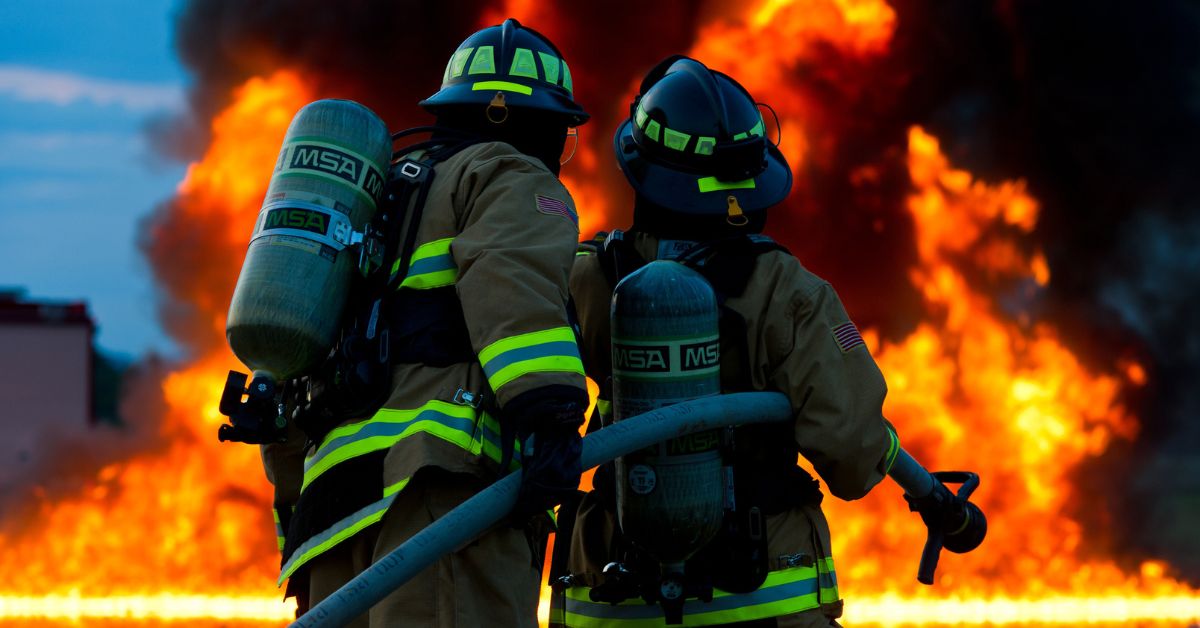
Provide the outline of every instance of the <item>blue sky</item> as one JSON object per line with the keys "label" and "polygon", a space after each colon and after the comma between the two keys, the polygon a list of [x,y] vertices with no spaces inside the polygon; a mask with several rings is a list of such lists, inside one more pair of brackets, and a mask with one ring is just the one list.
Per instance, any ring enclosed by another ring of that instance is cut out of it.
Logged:
{"label": "blue sky", "polygon": [[0,288],[24,288],[33,300],[86,300],[98,325],[97,344],[103,349],[133,357],[152,349],[172,356],[178,351],[156,322],[151,274],[136,247],[138,222],[152,211],[155,204],[170,197],[184,173],[184,165],[155,156],[142,132],[147,121],[183,109],[187,78],[172,49],[172,19],[178,0],[6,0],[0,3]]}

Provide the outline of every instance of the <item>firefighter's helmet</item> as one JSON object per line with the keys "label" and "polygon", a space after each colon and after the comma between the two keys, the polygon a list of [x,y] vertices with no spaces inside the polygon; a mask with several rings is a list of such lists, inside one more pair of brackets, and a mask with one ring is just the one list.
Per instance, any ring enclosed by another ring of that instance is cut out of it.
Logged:
{"label": "firefighter's helmet", "polygon": [[419,104],[436,115],[441,108],[454,105],[470,105],[489,106],[499,100],[509,107],[525,108],[561,114],[571,127],[583,124],[590,116],[573,100],[573,85],[570,71],[560,52],[546,37],[510,18],[501,24],[478,31],[463,41],[452,55],[446,67],[440,90]]}
{"label": "firefighter's helmet", "polygon": [[657,206],[675,213],[726,218],[733,225],[785,199],[793,182],[790,168],[779,149],[765,137],[764,120],[754,98],[735,80],[688,57],[678,55],[667,58],[647,74],[630,108],[630,117],[618,129],[613,138],[619,166],[638,194]]}

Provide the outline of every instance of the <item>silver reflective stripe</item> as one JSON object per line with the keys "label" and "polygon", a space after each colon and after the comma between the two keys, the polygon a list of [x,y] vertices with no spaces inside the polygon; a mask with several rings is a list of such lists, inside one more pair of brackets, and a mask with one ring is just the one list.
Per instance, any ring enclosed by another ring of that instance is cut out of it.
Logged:
{"label": "silver reflective stripe", "polygon": [[279,586],[300,567],[310,560],[347,539],[368,526],[379,521],[399,493],[396,492],[355,512],[324,531],[312,537],[298,547],[291,555],[283,566],[277,582]]}
{"label": "silver reflective stripe", "polygon": [[[764,585],[755,591],[738,595],[715,589],[713,601],[707,603],[696,599],[687,600],[684,605],[683,626],[709,626],[783,616],[819,608],[822,603],[832,603],[838,599],[836,580],[831,559],[824,559],[819,566],[787,568],[770,572]],[[552,605],[554,613],[561,613],[565,624],[577,628],[608,628],[614,626],[626,628],[657,628],[665,625],[661,608],[638,599],[626,601],[617,605],[592,602],[588,587],[574,587],[567,590],[562,601]]]}
{"label": "silver reflective stripe", "polygon": [[[684,615],[691,615],[736,609],[755,605],[768,604],[806,595],[817,595],[819,586],[815,579],[807,579],[775,586],[761,588],[753,592],[717,597],[708,603],[695,599],[688,599],[684,605]],[[640,604],[614,606],[610,604],[578,600],[568,597],[565,607],[567,612],[605,619],[641,619],[658,618],[662,616],[662,610],[658,605]]]}

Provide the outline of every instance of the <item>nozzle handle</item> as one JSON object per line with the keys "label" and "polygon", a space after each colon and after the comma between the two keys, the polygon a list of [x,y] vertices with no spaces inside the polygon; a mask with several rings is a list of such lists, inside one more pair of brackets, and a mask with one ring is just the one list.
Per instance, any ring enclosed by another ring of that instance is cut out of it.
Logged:
{"label": "nozzle handle", "polygon": [[[917,580],[931,586],[943,546],[956,554],[972,550],[980,544],[986,534],[986,519],[980,508],[969,501],[969,496],[979,487],[980,479],[976,473],[964,471],[945,471],[930,473],[901,448],[889,474],[905,491],[905,499],[910,503],[910,509],[920,514],[928,529],[928,533],[919,564]],[[951,494],[946,483],[961,485],[956,493]]]}

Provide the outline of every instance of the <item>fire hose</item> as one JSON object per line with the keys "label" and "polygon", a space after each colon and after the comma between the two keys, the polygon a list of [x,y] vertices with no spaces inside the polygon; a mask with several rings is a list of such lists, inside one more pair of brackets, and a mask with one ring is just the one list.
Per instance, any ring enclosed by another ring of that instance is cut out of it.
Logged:
{"label": "fire hose", "polygon": [[[467,543],[501,520],[513,508],[520,482],[520,471],[515,471],[473,496],[366,569],[291,624],[289,628],[332,628],[345,625],[446,554]],[[665,407],[610,425],[583,438],[582,467],[588,469],[651,445],[692,433],[733,425],[788,421],[793,417],[790,403],[782,393],[755,392],[727,394],[697,399]],[[930,526],[930,536],[921,561],[922,575],[928,566],[930,582],[942,544],[953,551],[963,546],[944,541],[964,533],[955,527],[953,533],[947,533],[946,528],[957,523],[955,517],[931,511],[938,503],[948,510],[968,510],[972,521],[983,521],[982,512],[964,499],[979,482],[976,475],[969,491],[967,482],[957,495],[951,495],[936,474],[930,474],[901,449],[890,475],[906,490],[911,503],[919,502],[924,511],[913,505],[929,526],[930,519],[936,522],[938,541],[934,543],[935,525]],[[952,476],[944,479],[950,482],[964,481]],[[963,502],[973,507],[973,511],[962,506]]]}

